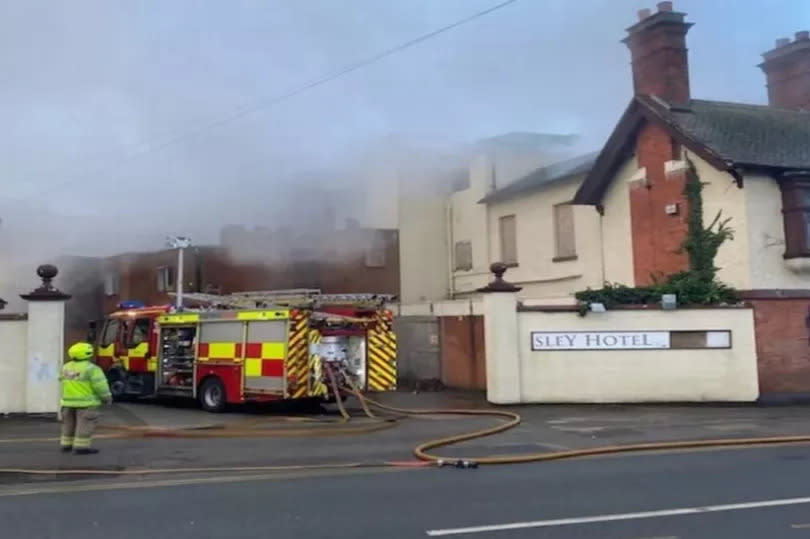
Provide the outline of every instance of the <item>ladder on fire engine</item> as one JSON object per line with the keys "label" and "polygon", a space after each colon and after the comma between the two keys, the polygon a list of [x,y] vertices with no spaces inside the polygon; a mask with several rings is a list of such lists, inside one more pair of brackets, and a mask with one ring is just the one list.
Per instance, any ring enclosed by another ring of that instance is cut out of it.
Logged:
{"label": "ladder on fire engine", "polygon": [[226,295],[222,295],[199,293],[184,293],[184,300],[212,308],[241,309],[252,309],[270,306],[297,307],[314,307],[326,305],[360,305],[378,308],[395,299],[395,295],[383,294],[323,294],[317,289],[289,289],[291,290],[238,292]]}

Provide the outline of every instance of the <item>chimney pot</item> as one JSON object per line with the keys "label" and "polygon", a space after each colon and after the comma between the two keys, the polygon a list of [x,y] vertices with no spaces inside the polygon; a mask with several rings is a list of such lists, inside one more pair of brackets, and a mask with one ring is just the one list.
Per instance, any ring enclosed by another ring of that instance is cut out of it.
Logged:
{"label": "chimney pot", "polygon": [[684,21],[685,14],[672,12],[672,2],[658,2],[658,14],[650,15],[650,10],[640,10],[638,14],[641,21],[627,29],[628,35],[623,41],[630,48],[634,91],[635,95],[656,95],[670,103],[685,103],[690,100],[686,35],[692,24]]}
{"label": "chimney pot", "polygon": [[795,41],[791,42],[789,38],[781,38],[776,41],[776,48],[763,53],[764,61],[759,66],[765,73],[768,92],[768,101],[770,106],[788,109],[810,109],[810,31],[804,30],[795,32]]}
{"label": "chimney pot", "polygon": [[651,16],[651,10],[647,8],[638,11],[638,19],[641,21]]}

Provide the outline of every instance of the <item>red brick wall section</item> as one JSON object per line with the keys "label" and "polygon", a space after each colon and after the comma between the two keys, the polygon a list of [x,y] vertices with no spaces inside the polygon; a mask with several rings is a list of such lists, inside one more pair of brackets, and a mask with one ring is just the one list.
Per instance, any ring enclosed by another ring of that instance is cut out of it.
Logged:
{"label": "red brick wall section", "polygon": [[[687,232],[686,214],[687,208],[683,195],[684,177],[681,173],[669,176],[665,174],[665,162],[674,158],[674,144],[667,132],[657,125],[646,124],[637,136],[636,144],[638,167],[646,167],[647,186],[639,183],[630,186],[630,202],[631,226],[634,261],[634,277],[636,285],[651,284],[653,275],[668,275],[686,269],[688,262],[686,255],[678,252]],[[666,206],[674,203],[679,204],[679,212],[675,215],[667,215]]]}
{"label": "red brick wall section", "polygon": [[754,305],[756,341],[760,390],[761,395],[802,392],[810,392],[810,331],[806,326],[806,320],[810,306],[810,299],[764,299],[749,301]]}
{"label": "red brick wall section", "polygon": [[445,386],[456,389],[479,390],[486,390],[486,384],[485,347],[484,342],[484,321],[482,316],[453,316],[451,317],[440,317],[440,341],[441,345],[440,364],[442,382]]}
{"label": "red brick wall section", "polygon": [[[277,261],[263,263],[256,257],[233,257],[228,249],[221,247],[203,247],[188,249],[185,254],[185,288],[186,292],[207,291],[224,294],[242,291],[299,288],[319,288],[325,293],[364,293],[399,294],[399,248],[397,231],[378,231],[360,229],[333,235],[333,245],[330,250],[321,252],[311,260],[297,260],[294,256],[282,257]],[[120,277],[120,294],[103,298],[104,312],[112,312],[122,300],[138,300],[151,305],[170,303],[172,299],[166,292],[157,290],[157,270],[161,265],[176,269],[177,251],[167,250],[158,252],[129,254],[112,257],[105,262],[105,269],[117,272]],[[384,262],[379,266],[367,266],[366,253],[362,247],[369,243],[375,233],[382,234],[385,242]]]}

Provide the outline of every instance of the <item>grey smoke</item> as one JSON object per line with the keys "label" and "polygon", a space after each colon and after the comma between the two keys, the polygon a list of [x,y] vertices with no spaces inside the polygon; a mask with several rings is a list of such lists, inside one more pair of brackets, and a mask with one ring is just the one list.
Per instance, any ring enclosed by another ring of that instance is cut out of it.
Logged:
{"label": "grey smoke", "polygon": [[[631,96],[629,57],[619,41],[640,7],[654,7],[654,0],[525,0],[374,65],[221,128],[177,144],[161,146],[160,142],[201,128],[244,107],[489,6],[494,0],[355,0],[349,3],[324,0],[143,1],[134,3],[105,0],[70,2],[0,0],[0,155],[0,216],[1,296],[25,285],[7,269],[68,253],[93,255],[160,247],[166,234],[188,234],[199,243],[215,243],[222,224],[275,225],[294,200],[306,215],[306,194],[312,181],[329,189],[320,198],[343,193],[343,213],[366,213],[362,182],[397,159],[406,171],[427,154],[434,160],[478,139],[513,131],[580,134],[583,151],[599,147]],[[676,0],[675,5],[697,23],[688,36],[693,96],[762,103],[765,99],[764,80],[755,65],[777,37],[791,34],[810,19],[810,4],[802,0]],[[378,143],[393,135],[418,149],[386,157]],[[133,148],[147,153],[127,160]]]}

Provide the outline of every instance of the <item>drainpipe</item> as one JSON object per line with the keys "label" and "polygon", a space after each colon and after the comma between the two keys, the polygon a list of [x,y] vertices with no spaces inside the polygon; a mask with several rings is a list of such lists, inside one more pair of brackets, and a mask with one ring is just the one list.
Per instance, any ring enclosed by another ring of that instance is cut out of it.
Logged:
{"label": "drainpipe", "polygon": [[596,209],[599,215],[599,236],[600,248],[601,280],[600,287],[605,285],[606,279],[606,260],[604,240],[604,206],[601,204],[597,204]]}
{"label": "drainpipe", "polygon": [[453,219],[452,194],[448,199],[445,206],[446,238],[448,245],[447,267],[448,277],[448,284],[447,297],[450,299],[454,299],[455,286],[454,265],[454,252],[455,246],[453,234]]}

